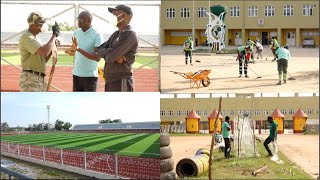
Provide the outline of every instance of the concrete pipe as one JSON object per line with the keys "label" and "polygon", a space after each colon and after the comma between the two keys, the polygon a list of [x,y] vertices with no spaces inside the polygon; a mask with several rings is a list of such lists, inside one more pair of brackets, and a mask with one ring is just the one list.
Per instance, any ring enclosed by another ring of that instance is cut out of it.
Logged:
{"label": "concrete pipe", "polygon": [[185,158],[179,161],[176,167],[176,172],[178,176],[182,178],[185,177],[190,177],[194,176],[195,177],[200,175],[208,171],[209,165],[209,156],[205,154],[200,154],[190,158]]}

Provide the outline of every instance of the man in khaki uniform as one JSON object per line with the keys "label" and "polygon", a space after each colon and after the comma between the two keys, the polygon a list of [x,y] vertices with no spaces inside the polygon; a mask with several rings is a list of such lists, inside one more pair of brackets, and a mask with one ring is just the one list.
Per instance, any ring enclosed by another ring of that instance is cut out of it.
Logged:
{"label": "man in khaki uniform", "polygon": [[37,35],[41,32],[44,32],[46,27],[45,20],[41,15],[41,14],[36,12],[32,12],[28,17],[27,21],[28,21],[29,26],[28,30],[24,31],[21,35],[19,41],[21,60],[22,72],[20,76],[20,87],[22,92],[40,92],[46,90],[45,76],[46,68],[46,64],[50,58],[52,53],[52,48],[55,44],[56,37],[59,35],[60,31],[59,26],[55,25],[52,27],[53,33],[50,39],[47,44],[43,45],[41,41]]}

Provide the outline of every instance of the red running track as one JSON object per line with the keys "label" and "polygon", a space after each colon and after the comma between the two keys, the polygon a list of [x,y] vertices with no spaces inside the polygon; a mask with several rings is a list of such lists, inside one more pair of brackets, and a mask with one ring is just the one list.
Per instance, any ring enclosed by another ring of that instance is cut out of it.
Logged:
{"label": "red running track", "polygon": [[[159,86],[158,69],[142,69],[134,71],[133,75],[135,83],[135,92],[159,92]],[[19,83],[19,79],[21,72],[18,68],[10,65],[1,65],[1,91],[13,91],[15,92],[20,91]],[[66,66],[56,66],[52,82],[52,84],[61,89],[65,92],[72,92],[72,67]],[[99,87],[104,84],[104,80],[99,77],[98,84],[98,92],[104,92],[104,86]],[[51,66],[47,67],[46,74],[50,74]],[[50,91],[54,92],[58,91],[51,87]],[[48,76],[45,77],[48,78]]]}

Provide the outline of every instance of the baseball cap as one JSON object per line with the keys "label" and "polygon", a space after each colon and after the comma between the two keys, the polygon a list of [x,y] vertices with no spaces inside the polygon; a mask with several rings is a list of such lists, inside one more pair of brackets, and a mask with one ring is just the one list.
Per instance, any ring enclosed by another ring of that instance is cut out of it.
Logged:
{"label": "baseball cap", "polygon": [[128,6],[124,5],[118,5],[114,8],[108,7],[108,11],[111,13],[115,10],[120,10],[124,12],[129,15],[130,15],[134,14],[132,13],[132,9]]}
{"label": "baseball cap", "polygon": [[32,12],[28,17],[27,21],[29,24],[30,25],[36,23],[42,24],[46,22],[44,18],[41,14],[42,13],[36,12]]}

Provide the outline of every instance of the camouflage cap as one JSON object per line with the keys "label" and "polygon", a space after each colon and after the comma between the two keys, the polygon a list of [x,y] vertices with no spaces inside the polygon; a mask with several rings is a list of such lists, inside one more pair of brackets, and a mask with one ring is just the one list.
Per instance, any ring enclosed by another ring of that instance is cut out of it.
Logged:
{"label": "camouflage cap", "polygon": [[28,20],[29,25],[36,23],[40,23],[41,24],[45,23],[45,19],[44,18],[41,14],[42,13],[36,12],[32,12],[28,17],[27,22]]}

